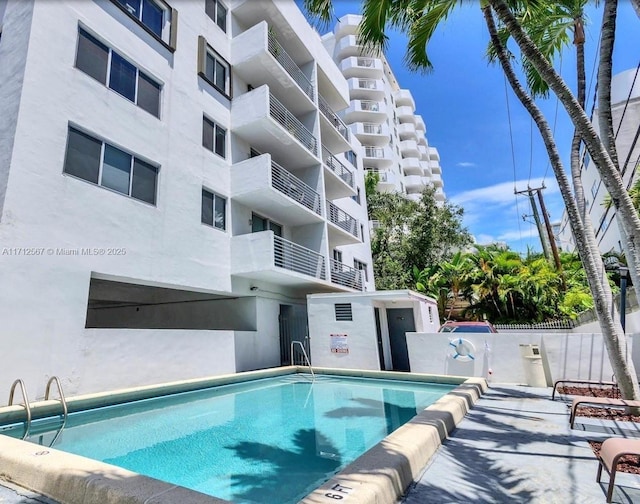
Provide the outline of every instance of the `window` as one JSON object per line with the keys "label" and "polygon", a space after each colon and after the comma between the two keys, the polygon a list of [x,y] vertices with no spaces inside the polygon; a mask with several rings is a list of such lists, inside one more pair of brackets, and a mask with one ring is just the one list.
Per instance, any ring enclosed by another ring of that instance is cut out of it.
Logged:
{"label": "window", "polygon": [[171,51],[175,51],[177,12],[162,0],[111,0],[124,12],[133,19],[149,33]]}
{"label": "window", "polygon": [[358,186],[357,190],[357,194],[356,195],[351,197],[353,201],[360,205],[361,203],[361,190]]}
{"label": "window", "polygon": [[269,230],[273,231],[274,235],[282,237],[282,225],[276,223],[266,218],[264,218],[252,212],[252,217],[251,221],[252,227],[252,233],[265,231]]}
{"label": "window", "polygon": [[594,180],[594,181],[591,187],[591,194],[594,199],[596,198],[598,192],[599,186],[598,180]]}
{"label": "window", "polygon": [[357,167],[357,156],[353,150],[352,150],[345,152],[344,157],[355,167]]}
{"label": "window", "polygon": [[156,200],[158,168],[120,149],[69,126],[67,148],[64,169],[64,173],[107,188],[141,201],[156,205]]}
{"label": "window", "polygon": [[337,263],[342,263],[342,252],[336,249],[334,249],[333,252],[333,257],[334,261],[339,262]]}
{"label": "window", "polygon": [[218,0],[205,0],[205,9],[206,13],[218,26],[222,31],[226,32],[226,24],[227,8]]}
{"label": "window", "polygon": [[198,74],[222,94],[229,98],[231,97],[231,86],[230,65],[215,51],[208,45],[205,38],[200,35],[198,47]]}
{"label": "window", "polygon": [[353,321],[352,314],[352,308],[351,303],[337,303],[334,305],[335,313],[335,317],[336,321]]}
{"label": "window", "polygon": [[368,282],[368,279],[367,264],[356,259],[354,259],[354,268],[358,270],[362,271],[363,280]]}
{"label": "window", "polygon": [[226,130],[214,122],[203,116],[203,124],[202,143],[205,148],[224,158],[226,157]]}
{"label": "window", "polygon": [[79,36],[76,59],[76,68],[97,80],[146,111],[159,118],[160,108],[160,95],[161,85],[124,58],[84,30],[79,28]]}
{"label": "window", "polygon": [[203,188],[202,191],[202,201],[201,222],[208,225],[221,230],[226,230],[226,200],[225,198]]}

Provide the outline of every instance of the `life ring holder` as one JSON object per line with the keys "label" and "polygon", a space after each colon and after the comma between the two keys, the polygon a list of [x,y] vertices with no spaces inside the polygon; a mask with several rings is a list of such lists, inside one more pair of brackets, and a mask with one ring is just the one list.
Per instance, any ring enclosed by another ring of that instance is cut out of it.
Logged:
{"label": "life ring holder", "polygon": [[453,347],[454,351],[450,356],[455,360],[462,362],[467,362],[475,360],[475,346],[468,340],[461,338],[457,338],[450,341],[449,346]]}

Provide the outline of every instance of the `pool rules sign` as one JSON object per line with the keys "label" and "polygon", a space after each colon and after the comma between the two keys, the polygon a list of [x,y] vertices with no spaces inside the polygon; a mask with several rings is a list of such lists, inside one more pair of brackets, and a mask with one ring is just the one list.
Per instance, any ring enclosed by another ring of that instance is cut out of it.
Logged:
{"label": "pool rules sign", "polygon": [[330,343],[331,353],[342,354],[349,354],[349,349],[347,339],[347,334],[330,334]]}

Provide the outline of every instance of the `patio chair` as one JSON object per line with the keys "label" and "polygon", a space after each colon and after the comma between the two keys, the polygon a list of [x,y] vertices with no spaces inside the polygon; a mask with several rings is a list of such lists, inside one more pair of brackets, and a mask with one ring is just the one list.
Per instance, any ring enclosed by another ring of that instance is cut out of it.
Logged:
{"label": "patio chair", "polygon": [[608,438],[602,444],[599,456],[599,464],[596,481],[600,483],[603,466],[610,475],[607,493],[606,502],[610,503],[612,499],[613,490],[617,468],[620,458],[626,455],[631,455],[640,456],[640,439],[614,438]]}

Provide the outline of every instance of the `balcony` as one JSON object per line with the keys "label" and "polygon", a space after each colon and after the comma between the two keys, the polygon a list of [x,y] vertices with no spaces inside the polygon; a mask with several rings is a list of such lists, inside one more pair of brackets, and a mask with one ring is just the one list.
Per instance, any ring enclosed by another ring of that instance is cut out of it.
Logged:
{"label": "balcony", "polygon": [[321,196],[316,191],[294,175],[272,160],[270,154],[264,154],[233,165],[231,172],[231,198],[236,201],[285,225],[295,226],[323,222]]}
{"label": "balcony", "polygon": [[390,192],[396,189],[397,181],[397,174],[390,170],[380,170],[373,168],[371,169],[367,169],[367,172],[375,173],[378,177],[377,189],[381,192]]}
{"label": "balcony", "polygon": [[444,184],[443,185],[443,180],[441,175],[439,174],[433,174],[430,180],[434,187],[438,188],[442,188]]}
{"label": "balcony", "polygon": [[435,147],[429,147],[429,157],[431,160],[440,161],[440,157],[438,151]]}
{"label": "balcony", "polygon": [[353,14],[348,14],[341,17],[336,24],[334,29],[336,38],[343,37],[347,35],[357,35],[359,26],[362,16]]}
{"label": "balcony", "polygon": [[443,189],[436,189],[436,190],[434,193],[434,199],[439,202],[444,202],[445,200],[445,193],[441,190]]}
{"label": "balcony", "polygon": [[398,129],[398,134],[401,140],[411,140],[415,141],[419,139],[418,138],[415,125],[411,123],[402,123],[404,124],[399,124]]}
{"label": "balcony", "polygon": [[416,115],[416,128],[426,133],[426,126],[423,119],[421,115]]}
{"label": "balcony", "polygon": [[431,170],[433,174],[442,174],[442,170],[440,165],[438,161],[431,160],[429,163],[430,165]]}
{"label": "balcony", "polygon": [[320,123],[321,127],[321,136],[323,144],[333,151],[338,152],[342,152],[350,149],[350,130],[343,121],[332,109],[323,97],[319,95],[318,98],[319,109],[321,113],[321,119]]}
{"label": "balcony", "polygon": [[329,239],[333,246],[360,243],[359,226],[358,221],[343,210],[331,202],[327,200],[326,214],[328,223]]}
{"label": "balcony", "polygon": [[350,124],[350,129],[363,144],[379,147],[383,147],[389,143],[389,137],[388,128],[385,123],[380,124],[376,123],[360,122]]}
{"label": "balcony", "polygon": [[363,78],[382,79],[384,72],[382,62],[379,58],[361,57],[352,56],[344,59],[340,62],[339,67],[344,77],[348,79],[354,77]]}
{"label": "balcony", "polygon": [[399,142],[399,146],[402,156],[409,158],[420,158],[420,152],[418,148],[417,142],[414,140],[404,140]]}
{"label": "balcony", "polygon": [[387,109],[385,103],[369,100],[352,100],[349,107],[345,112],[345,121],[350,124],[354,122],[365,122],[382,123],[387,117]]}
{"label": "balcony", "polygon": [[425,161],[429,161],[428,147],[424,145],[420,144],[418,144],[419,156],[421,160]]}
{"label": "balcony", "polygon": [[348,79],[349,94],[351,99],[365,99],[377,101],[382,101],[385,95],[384,86],[381,79],[353,78]]}
{"label": "balcony", "polygon": [[357,291],[362,291],[364,286],[362,271],[349,266],[333,259],[330,259],[330,278],[332,283],[353,289]]}
{"label": "balcony", "polygon": [[273,95],[286,104],[295,114],[313,110],[316,91],[310,80],[285,50],[277,39],[272,29],[263,21],[232,39],[232,62],[233,72],[245,82],[268,85]]}
{"label": "balcony", "polygon": [[325,169],[324,174],[326,196],[330,199],[336,199],[353,196],[357,194],[355,183],[355,177],[352,171],[343,163],[337,158],[327,149],[323,147],[323,165]]}
{"label": "balcony", "polygon": [[417,192],[415,193],[407,193],[406,196],[409,200],[411,200],[415,202],[417,202],[421,201],[422,197],[422,193],[421,192]]}
{"label": "balcony", "polygon": [[431,164],[427,161],[420,161],[420,166],[422,170],[423,175],[426,177],[431,177],[432,173],[430,165]]}
{"label": "balcony", "polygon": [[414,111],[415,110],[408,106],[401,106],[396,108],[396,112],[398,119],[402,122],[410,122],[415,124],[416,122]]}
{"label": "balcony", "polygon": [[394,97],[396,106],[410,106],[415,112],[415,102],[410,90],[406,89],[400,89],[394,93]]}
{"label": "balcony", "polygon": [[356,33],[351,35],[348,35],[341,38],[337,41],[334,52],[334,56],[337,60],[341,60],[348,57],[356,57],[365,56],[367,53],[363,54],[363,47],[357,43],[357,37]]}
{"label": "balcony", "polygon": [[291,112],[269,92],[268,86],[262,86],[248,93],[243,94],[233,99],[232,104],[232,130],[258,151],[270,152],[275,161],[285,164],[294,158],[299,166],[314,164],[318,162],[318,141],[312,132]]}
{"label": "balcony", "polygon": [[364,146],[364,152],[363,165],[374,168],[387,168],[393,164],[393,157],[386,147]]}
{"label": "balcony", "polygon": [[401,166],[403,171],[405,175],[421,175],[423,172],[419,159],[415,158],[406,158],[401,160]]}
{"label": "balcony", "polygon": [[322,285],[328,286],[326,260],[324,256],[308,248],[274,235],[273,231],[265,231],[231,237],[231,275],[255,279],[284,285],[317,288]]}
{"label": "balcony", "polygon": [[412,190],[413,192],[417,191],[421,191],[426,186],[423,182],[423,177],[420,175],[409,175],[404,177],[404,184],[407,190]]}

